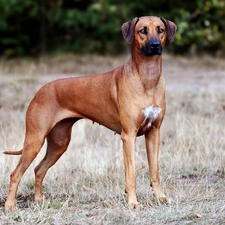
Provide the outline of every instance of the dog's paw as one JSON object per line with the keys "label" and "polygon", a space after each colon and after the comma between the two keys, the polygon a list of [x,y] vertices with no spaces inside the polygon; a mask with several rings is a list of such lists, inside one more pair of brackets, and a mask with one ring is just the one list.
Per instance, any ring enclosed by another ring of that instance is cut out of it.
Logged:
{"label": "dog's paw", "polygon": [[16,211],[17,209],[16,205],[14,203],[10,203],[6,202],[5,205],[5,211],[6,213]]}
{"label": "dog's paw", "polygon": [[130,209],[139,210],[140,210],[144,207],[138,202],[133,202],[129,203],[129,205]]}
{"label": "dog's paw", "polygon": [[174,201],[173,200],[165,195],[162,191],[159,184],[158,185],[154,185],[153,191],[153,195],[154,195],[158,202],[169,204],[170,204]]}
{"label": "dog's paw", "polygon": [[46,199],[44,195],[35,195],[35,201],[38,203],[44,203]]}
{"label": "dog's paw", "polygon": [[165,196],[161,196],[163,197],[158,198],[159,201],[163,203],[170,204],[174,203],[173,202],[173,199],[170,198]]}

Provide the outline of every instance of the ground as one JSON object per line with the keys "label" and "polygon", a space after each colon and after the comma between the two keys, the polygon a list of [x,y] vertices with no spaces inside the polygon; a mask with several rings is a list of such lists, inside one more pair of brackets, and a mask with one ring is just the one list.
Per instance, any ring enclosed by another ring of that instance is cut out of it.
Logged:
{"label": "ground", "polygon": [[[124,192],[124,179],[122,149],[120,137],[103,127],[86,120],[78,122],[73,129],[72,141],[67,151],[48,173],[44,181],[44,193],[47,200],[44,204],[38,204],[33,201],[34,195],[33,170],[45,153],[45,146],[23,177],[18,190],[17,201],[18,210],[8,214],[4,213],[4,204],[8,191],[10,174],[19,160],[18,156],[0,155],[0,218],[1,224],[139,224],[168,224],[172,225],[181,224],[225,224],[225,151],[224,129],[225,119],[224,115],[225,107],[225,71],[224,60],[208,57],[192,58],[164,55],[163,70],[167,85],[167,112],[161,129],[160,164],[160,172],[162,187],[165,193],[174,200],[171,205],[156,202],[149,184],[149,175],[143,136],[138,138],[135,153],[137,176],[137,197],[143,206],[142,210],[131,210],[127,207],[126,196]],[[77,56],[69,55],[32,60],[21,59],[15,60],[0,59],[0,128],[1,132],[0,141],[2,151],[7,150],[18,150],[22,148],[24,136],[24,123],[26,108],[37,90],[47,82],[58,78],[96,73],[110,70],[124,63],[128,56],[113,57],[105,56]]]}

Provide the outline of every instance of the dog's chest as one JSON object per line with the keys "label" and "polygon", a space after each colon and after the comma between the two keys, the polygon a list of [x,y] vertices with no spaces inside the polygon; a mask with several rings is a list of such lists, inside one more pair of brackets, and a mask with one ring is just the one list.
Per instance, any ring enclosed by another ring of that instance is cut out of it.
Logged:
{"label": "dog's chest", "polygon": [[144,119],[141,125],[142,126],[146,124],[147,122],[147,128],[149,128],[152,124],[158,117],[162,110],[160,107],[159,107],[150,106],[146,108],[142,111],[144,115]]}
{"label": "dog's chest", "polygon": [[150,106],[141,111],[142,117],[143,118],[142,120],[138,134],[139,135],[141,135],[145,133],[151,129],[152,124],[153,126],[154,121],[156,121],[162,111],[163,110],[159,107],[155,107],[152,105],[150,105]]}

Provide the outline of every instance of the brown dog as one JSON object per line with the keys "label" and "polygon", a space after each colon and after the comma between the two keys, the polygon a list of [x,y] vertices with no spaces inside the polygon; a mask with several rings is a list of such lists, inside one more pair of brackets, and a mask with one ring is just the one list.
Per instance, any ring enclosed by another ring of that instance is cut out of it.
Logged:
{"label": "brown dog", "polygon": [[148,161],[151,179],[150,183],[152,187],[154,195],[159,199],[165,201],[169,200],[161,190],[158,172],[158,155],[160,140],[160,127],[166,110],[165,93],[165,83],[162,73],[162,49],[166,41],[166,36],[172,42],[176,31],[176,24],[163,18],[150,16],[146,17],[136,18],[123,24],[121,28],[125,41],[131,45],[131,57],[124,65],[108,73],[76,78],[60,79],[47,84],[39,90],[31,102],[27,110],[26,119],[26,134],[23,149],[20,151],[8,151],[4,154],[22,154],[19,163],[11,175],[10,187],[5,206],[6,211],[15,209],[15,197],[19,183],[24,173],[39,152],[46,137],[48,142],[46,156],[35,169],[35,200],[39,202],[43,202],[42,187],[42,182],[49,168],[55,164],[55,163],[66,150],[71,138],[71,129],[74,123],[80,119],[85,118],[95,121],[104,126],[121,135],[123,143],[124,162],[125,166],[126,190],[128,201],[130,208],[136,208],[140,206],[136,196],[136,182],[134,152],[136,136],[145,135]]}

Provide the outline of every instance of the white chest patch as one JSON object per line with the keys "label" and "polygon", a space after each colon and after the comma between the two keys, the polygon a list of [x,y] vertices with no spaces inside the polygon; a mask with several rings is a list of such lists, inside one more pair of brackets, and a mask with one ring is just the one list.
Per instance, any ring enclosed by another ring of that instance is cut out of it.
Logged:
{"label": "white chest patch", "polygon": [[150,127],[154,121],[158,118],[158,116],[162,110],[160,107],[156,107],[151,106],[147,107],[147,108],[143,110],[143,115],[144,113],[145,118],[141,125],[141,126],[145,124],[146,120],[149,119],[149,121],[147,127]]}

